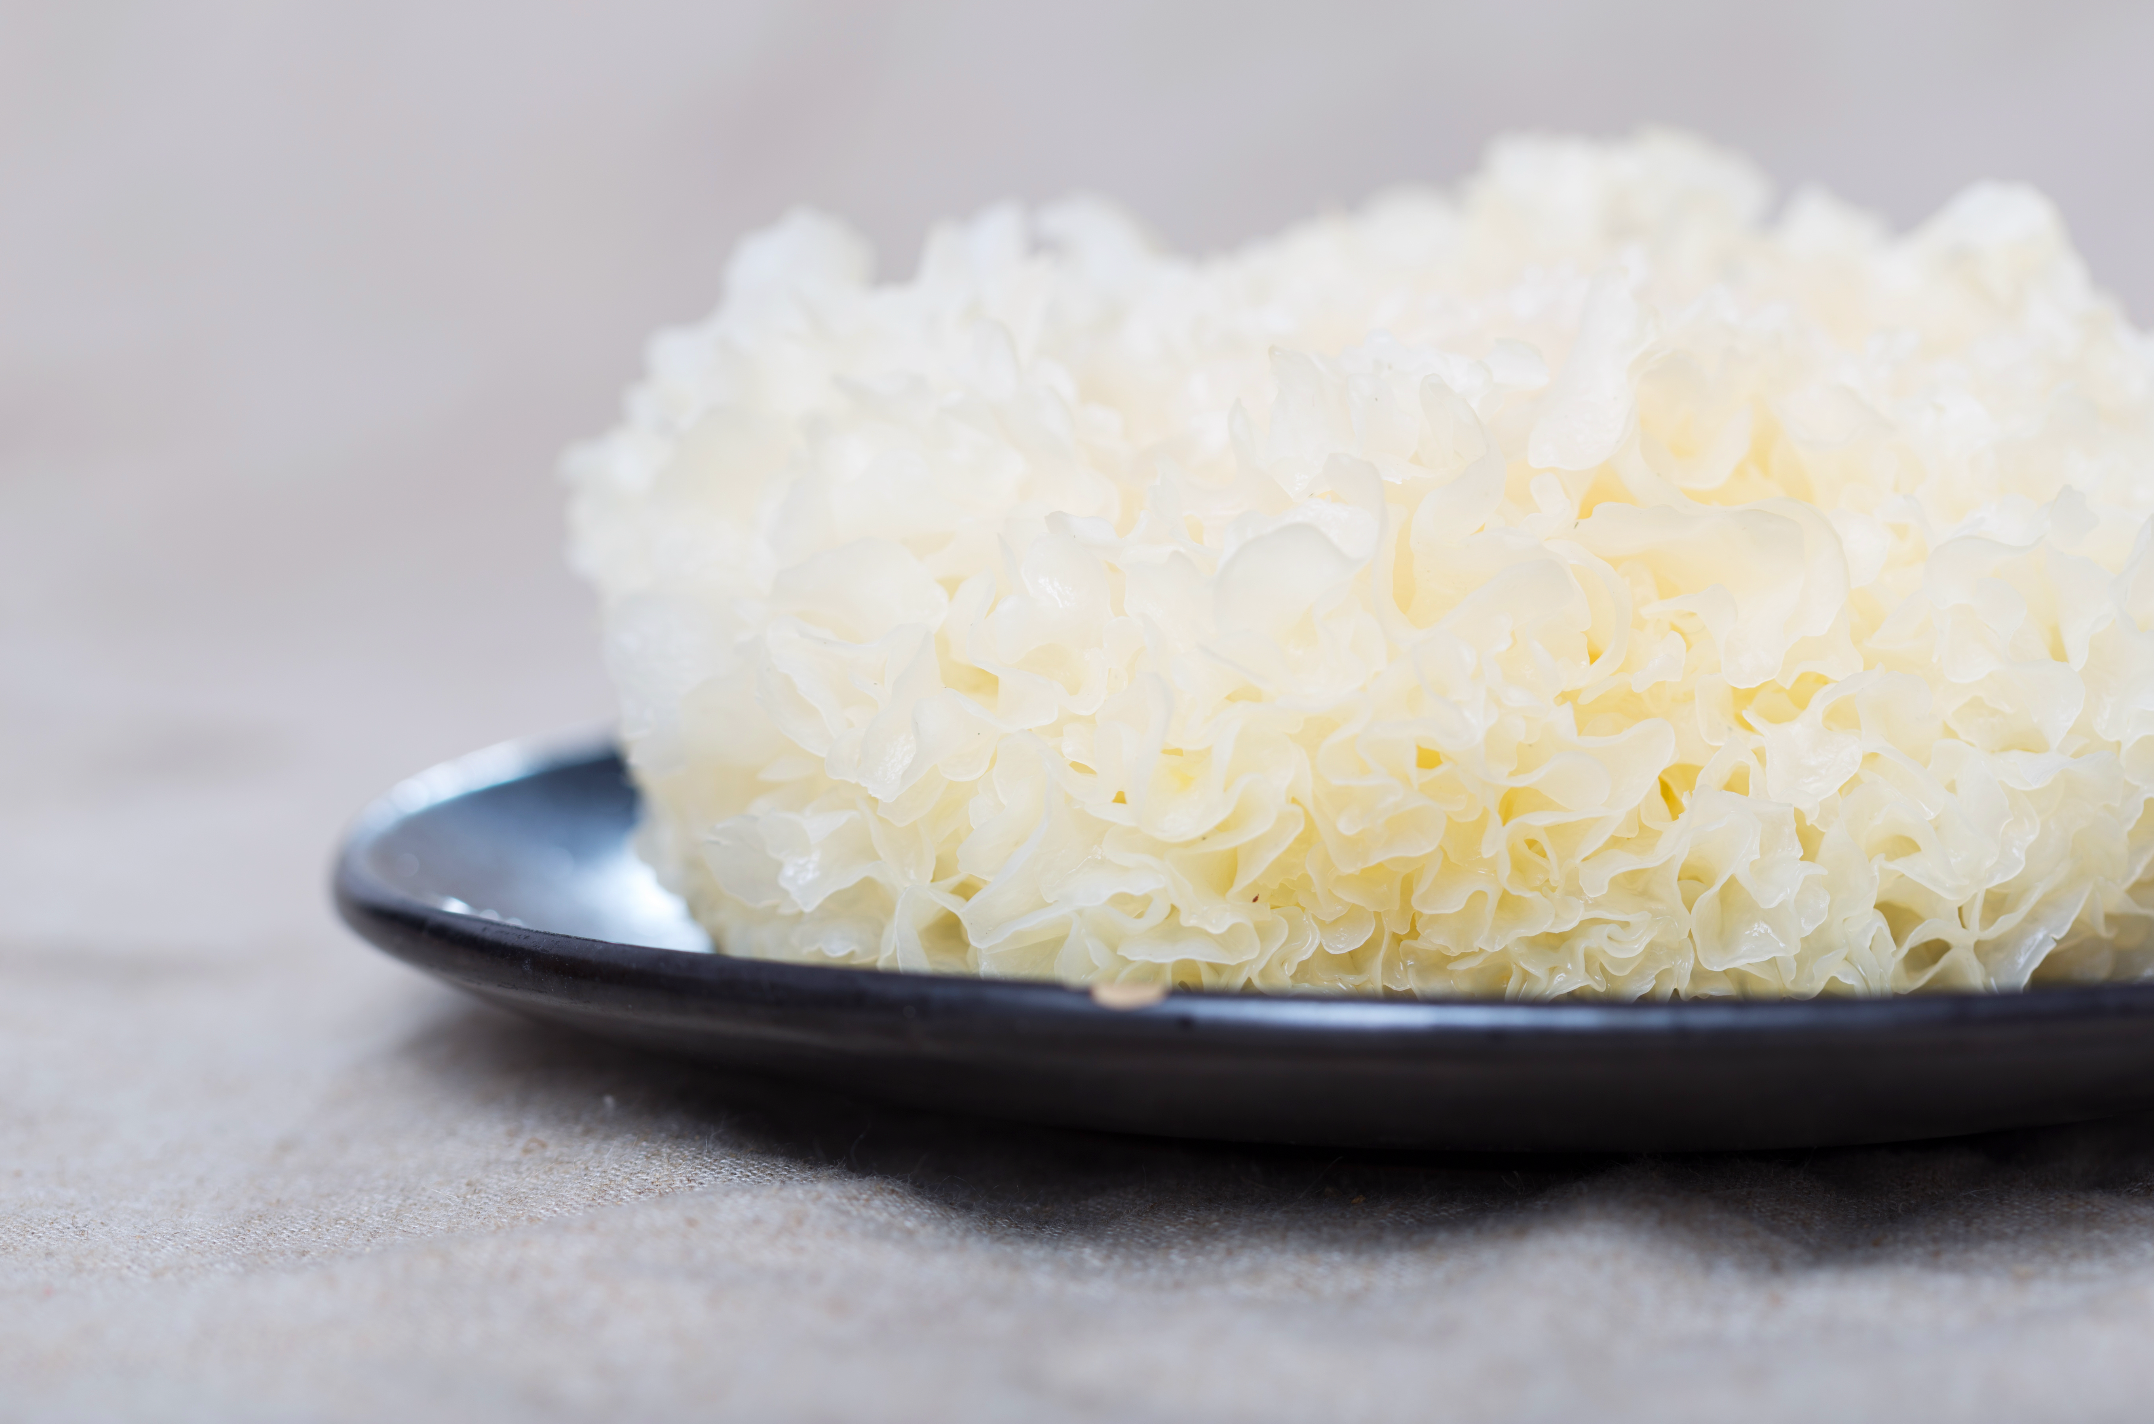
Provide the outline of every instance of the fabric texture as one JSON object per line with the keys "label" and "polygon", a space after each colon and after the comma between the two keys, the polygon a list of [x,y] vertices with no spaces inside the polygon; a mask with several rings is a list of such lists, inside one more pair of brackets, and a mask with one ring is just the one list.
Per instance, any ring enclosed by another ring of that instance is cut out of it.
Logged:
{"label": "fabric texture", "polygon": [[[1039,85],[964,88],[960,41],[1066,59],[1064,36],[996,7],[18,7],[0,13],[0,1420],[2134,1420],[2154,1389],[2154,1117],[1939,1143],[1725,1157],[1488,1158],[1313,1152],[1115,1138],[895,1110],[616,1050],[464,1000],[365,947],[327,905],[328,857],[345,818],[397,776],[510,735],[600,724],[609,706],[588,598],[562,571],[554,451],[605,422],[637,342],[714,295],[724,242],[788,202],[814,196],[893,225],[1001,192],[1109,181],[1070,154],[1134,164],[1127,196],[1186,221],[1186,173],[1223,175],[1203,188],[1221,231],[1258,231],[1315,201],[1334,148],[1388,175],[1435,163],[1401,113],[1391,147],[1364,144],[1362,93],[1448,93],[1418,68],[1454,52],[1574,125],[1565,85],[1526,81],[1530,52],[1634,94],[1692,95],[1708,130],[1785,157],[1751,130],[1713,123],[1711,88],[1668,89],[1642,56],[1674,22],[1540,24],[1559,48],[1329,18],[1333,149],[1223,135],[1208,115],[1296,94],[1310,42],[1257,19],[1155,21],[1147,6],[1107,6],[1078,56],[1225,54],[1198,84],[1130,70],[1136,120],[1182,117],[1174,143],[1134,128],[1070,139],[1026,114]],[[2074,142],[2089,115],[2146,135],[2146,86],[2116,86],[2145,48],[2144,10],[2088,10],[2054,43],[2026,42],[2042,7],[1970,38],[1957,63],[2001,76],[2021,55],[2033,86],[1986,85],[1967,142],[2039,112],[2043,143],[2012,154],[2140,150]],[[1821,6],[1831,34],[1897,33],[1874,6]],[[1813,53],[1770,34],[1728,31],[1722,58]],[[977,134],[955,167],[920,157],[929,138]],[[1479,139],[1447,138],[1435,177],[1457,171]],[[2087,234],[2092,254],[2131,249],[2133,227]]]}

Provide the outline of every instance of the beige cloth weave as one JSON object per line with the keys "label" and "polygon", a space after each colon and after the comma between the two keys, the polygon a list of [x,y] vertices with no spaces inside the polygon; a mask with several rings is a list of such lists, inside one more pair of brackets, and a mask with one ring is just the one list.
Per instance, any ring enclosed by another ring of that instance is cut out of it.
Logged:
{"label": "beige cloth weave", "polygon": [[501,737],[598,722],[607,710],[585,598],[559,570],[554,449],[603,426],[643,330],[706,305],[730,236],[801,197],[849,209],[909,245],[925,218],[999,192],[1121,191],[1185,241],[1216,242],[1399,174],[1456,172],[1494,125],[1629,123],[1644,99],[1870,200],[1904,192],[1903,220],[1992,163],[2055,189],[2105,277],[2154,310],[2154,188],[2113,175],[2149,150],[2146,8],[1812,5],[1797,19],[1590,5],[1462,18],[1441,7],[1328,7],[1291,20],[1256,7],[859,7],[52,6],[0,11],[0,1419],[1614,1419],[2138,1419],[2154,1396],[2154,1119],[1918,1146],[1726,1158],[1437,1160],[1148,1142],[937,1118],[683,1068],[530,1026],[467,1002],[358,944],[328,914],[326,860],[343,818],[400,774]]}

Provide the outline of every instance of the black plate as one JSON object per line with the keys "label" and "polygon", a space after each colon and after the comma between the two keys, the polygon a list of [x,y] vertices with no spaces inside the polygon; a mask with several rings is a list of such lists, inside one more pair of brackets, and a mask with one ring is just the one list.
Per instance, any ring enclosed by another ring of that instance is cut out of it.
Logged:
{"label": "black plate", "polygon": [[477,754],[405,782],[362,816],[337,864],[334,893],[345,920],[374,944],[450,983],[513,1009],[622,1041],[818,1081],[881,1099],[1045,1122],[1142,1133],[1348,1146],[1517,1150],[1651,1150],[1786,1147],[1896,1140],[2074,1120],[2154,1105],[2154,986],[1857,1000],[1654,1003],[1523,1003],[1177,993],[1150,1007],[1116,1010],[1061,986],[761,962],[720,956],[627,848],[639,801],[611,747],[589,746],[551,756],[510,747]]}

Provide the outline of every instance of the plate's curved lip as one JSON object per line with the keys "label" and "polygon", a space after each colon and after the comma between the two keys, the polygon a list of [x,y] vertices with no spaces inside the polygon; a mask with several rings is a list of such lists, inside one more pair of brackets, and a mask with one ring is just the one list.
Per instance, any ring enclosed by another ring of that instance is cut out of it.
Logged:
{"label": "plate's curved lip", "polygon": [[479,957],[529,972],[537,961],[580,980],[637,989],[709,995],[731,988],[856,1006],[1082,1016],[1137,1029],[1146,1022],[1180,1031],[1205,1027],[1286,1033],[1425,1034],[1443,1030],[1543,1035],[1798,1035],[2047,1024],[2074,1017],[2144,1017],[2154,1022],[2154,982],[2037,989],[2014,993],[1942,993],[1860,998],[1659,1001],[1422,999],[1177,990],[1156,1003],[1129,1009],[1103,1007],[1086,990],[1049,982],[816,966],[598,940],[454,910],[403,892],[376,871],[369,852],[402,821],[459,797],[548,772],[620,758],[612,736],[587,733],[504,741],[429,768],[399,782],[354,817],[336,858],[332,890],[339,912],[355,928],[390,922],[418,932],[401,940],[440,949],[440,963],[413,959],[424,968],[447,971],[449,958]]}

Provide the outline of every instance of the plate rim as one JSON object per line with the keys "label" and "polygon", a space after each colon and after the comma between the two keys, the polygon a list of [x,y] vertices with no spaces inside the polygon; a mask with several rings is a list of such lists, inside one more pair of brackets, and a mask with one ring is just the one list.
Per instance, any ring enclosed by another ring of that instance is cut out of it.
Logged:
{"label": "plate rim", "polygon": [[1948,992],[1796,999],[1548,1000],[1382,997],[1340,994],[1175,989],[1156,1002],[1132,1008],[1103,1006],[1083,987],[1054,982],[804,964],[596,939],[444,907],[403,890],[377,868],[373,853],[399,824],[456,799],[545,774],[612,761],[627,771],[626,757],[612,733],[584,733],[507,740],[445,761],[398,781],[351,820],[334,859],[331,893],[341,918],[365,939],[407,963],[470,987],[502,991],[499,979],[470,972],[472,958],[534,977],[542,959],[548,972],[624,991],[682,990],[684,1011],[696,996],[727,991],[898,1012],[1001,1012],[1177,1032],[1194,1029],[1320,1038],[1347,1033],[1357,1039],[1459,1034],[1572,1038],[1773,1037],[2053,1026],[2058,1019],[2140,1017],[2154,1020],[2154,981],[2066,986],[2007,992]]}

